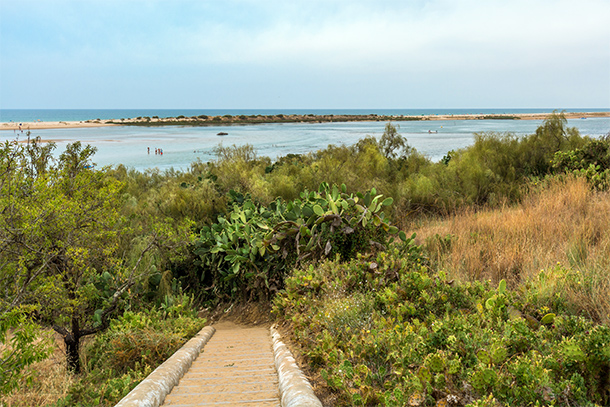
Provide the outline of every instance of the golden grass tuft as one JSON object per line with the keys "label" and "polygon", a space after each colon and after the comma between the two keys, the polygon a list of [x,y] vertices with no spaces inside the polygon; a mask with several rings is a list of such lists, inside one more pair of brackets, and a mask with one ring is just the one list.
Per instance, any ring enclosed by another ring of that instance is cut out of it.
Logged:
{"label": "golden grass tuft", "polygon": [[[532,185],[521,204],[494,210],[466,211],[437,224],[424,226],[417,230],[418,239],[429,250],[433,260],[454,277],[463,280],[491,280],[494,284],[505,278],[512,288],[526,282],[542,284],[538,276],[542,269],[546,271],[544,284],[559,290],[582,311],[600,322],[609,322],[610,308],[608,301],[610,295],[610,193],[593,191],[583,178],[553,178],[541,185]],[[582,279],[580,284],[565,283]]]}
{"label": "golden grass tuft", "polygon": [[70,388],[76,379],[74,376],[67,371],[66,358],[64,350],[63,341],[58,335],[55,335],[55,344],[53,353],[48,359],[30,365],[27,369],[31,380],[22,379],[18,388],[8,395],[0,395],[0,406],[5,407],[34,407],[52,404],[61,398],[66,396]]}

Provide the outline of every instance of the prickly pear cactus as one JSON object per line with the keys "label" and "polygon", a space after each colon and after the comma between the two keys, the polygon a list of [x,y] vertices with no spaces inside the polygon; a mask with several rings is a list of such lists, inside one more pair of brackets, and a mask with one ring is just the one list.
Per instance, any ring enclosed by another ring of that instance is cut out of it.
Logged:
{"label": "prickly pear cactus", "polygon": [[437,353],[433,355],[432,355],[428,358],[427,365],[431,371],[431,372],[438,373],[443,372],[446,364],[444,356],[438,353]]}
{"label": "prickly pear cactus", "polygon": [[482,364],[489,365],[491,362],[491,358],[490,353],[486,350],[482,349],[477,352],[477,357]]}
{"label": "prickly pear cactus", "polygon": [[497,344],[492,347],[491,352],[491,361],[496,365],[502,364],[506,359],[508,354],[507,348],[501,344]]}

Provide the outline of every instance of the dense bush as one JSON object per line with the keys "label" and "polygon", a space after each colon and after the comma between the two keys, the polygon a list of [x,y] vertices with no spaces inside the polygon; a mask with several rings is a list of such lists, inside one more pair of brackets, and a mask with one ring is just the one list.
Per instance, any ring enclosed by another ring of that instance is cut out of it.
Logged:
{"label": "dense bush", "polygon": [[550,302],[533,309],[527,298],[508,290],[503,280],[496,289],[483,282],[461,283],[447,279],[444,273],[430,271],[418,248],[410,243],[373,256],[362,256],[345,263],[327,261],[320,266],[298,269],[286,282],[286,289],[274,300],[277,317],[289,322],[301,351],[318,382],[326,387],[333,405],[371,405],[402,406],[477,405],[481,406],[546,405],[562,406],[598,404],[605,405],[610,401],[608,389],[610,366],[610,329],[605,325],[595,325],[584,318],[552,313]]}
{"label": "dense bush", "polygon": [[214,149],[217,159],[209,163],[196,162],[185,172],[168,171],[164,173],[152,170],[140,173],[119,167],[115,175],[126,184],[133,213],[140,211],[151,212],[178,222],[188,220],[193,223],[196,231],[216,222],[218,215],[226,213],[227,194],[232,190],[251,197],[254,202],[266,205],[279,197],[287,201],[297,199],[303,190],[316,190],[321,182],[338,185],[345,184],[349,191],[377,189],[381,194],[395,198],[390,214],[398,226],[404,226],[413,215],[424,213],[447,214],[470,205],[493,205],[520,200],[522,188],[532,177],[542,178],[551,172],[580,171],[591,178],[607,178],[608,139],[594,140],[581,136],[575,128],[568,128],[566,119],[560,112],[551,116],[531,135],[520,137],[513,134],[491,133],[476,134],[473,145],[460,150],[448,152],[446,157],[439,162],[433,162],[408,145],[408,141],[398,133],[399,127],[388,123],[381,137],[367,136],[352,146],[332,145],[316,152],[300,155],[290,154],[273,162],[267,157],[259,157],[252,146],[219,146]]}
{"label": "dense bush", "polygon": [[217,300],[243,300],[266,299],[283,287],[284,276],[292,267],[305,261],[317,261],[326,257],[336,257],[346,260],[352,258],[358,253],[385,248],[389,235],[398,233],[398,229],[388,224],[381,209],[392,204],[391,197],[381,201],[382,195],[377,195],[375,188],[365,193],[347,194],[346,186],[342,184],[341,193],[336,185],[331,188],[327,183],[322,183],[318,191],[302,191],[299,199],[286,202],[278,198],[267,206],[255,203],[249,198],[232,191],[233,202],[231,211],[225,216],[219,216],[217,224],[202,228],[199,239],[195,242],[194,251],[200,257],[201,279],[209,289],[209,298]]}
{"label": "dense bush", "polygon": [[556,152],[551,162],[553,169],[557,172],[562,173],[566,172],[584,176],[598,189],[602,190],[606,190],[610,189],[610,133],[600,139],[590,140],[580,148],[567,151],[560,151]]}
{"label": "dense bush", "polygon": [[[585,157],[595,156],[602,173],[606,161],[608,140],[597,141],[581,136],[576,128],[568,128],[566,119],[560,112],[548,118],[533,134],[521,137],[508,133],[476,133],[473,145],[447,154],[440,162],[433,162],[408,145],[408,141],[398,133],[399,127],[388,123],[384,132],[379,138],[368,136],[351,146],[333,145],[313,153],[281,157],[272,163],[268,157],[258,157],[252,146],[219,147],[215,149],[217,160],[212,163],[195,163],[187,176],[209,180],[218,194],[214,197],[208,195],[207,203],[214,199],[217,203],[231,190],[250,195],[254,201],[266,204],[278,197],[288,200],[296,199],[304,189],[315,190],[321,182],[347,186],[348,190],[367,190],[375,187],[383,195],[393,197],[395,202],[392,212],[396,224],[403,226],[411,215],[424,213],[447,214],[469,205],[496,205],[506,201],[513,202],[520,199],[522,186],[533,177],[541,178],[554,171],[573,170],[558,154],[574,154]],[[208,211],[203,215],[209,224],[216,220]],[[590,158],[586,166],[579,164],[578,170],[589,171]],[[222,210],[218,205],[213,210]]]}
{"label": "dense bush", "polygon": [[87,361],[91,370],[96,368],[111,369],[117,373],[122,374],[134,369],[138,366],[156,367],[167,359],[181,346],[204,326],[205,320],[198,319],[193,316],[176,316],[169,318],[162,318],[162,311],[151,311],[138,313],[126,312],[114,322],[109,329],[96,337],[92,344],[87,347]]}
{"label": "dense bush", "polygon": [[85,346],[84,355],[86,374],[80,377],[71,387],[67,395],[54,404],[58,407],[99,405],[100,406],[113,406],[159,365],[166,360],[193,336],[205,326],[207,320],[196,317],[191,298],[187,296],[166,296],[165,306],[147,311],[137,312],[128,311],[112,322],[110,328]]}

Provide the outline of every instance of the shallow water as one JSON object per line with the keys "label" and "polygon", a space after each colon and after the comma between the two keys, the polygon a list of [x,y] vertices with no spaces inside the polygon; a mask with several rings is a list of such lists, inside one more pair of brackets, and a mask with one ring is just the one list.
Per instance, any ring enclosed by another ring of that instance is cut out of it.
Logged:
{"label": "shallow water", "polygon": [[[140,170],[157,167],[162,170],[171,168],[185,170],[196,160],[209,161],[215,158],[211,150],[222,142],[223,146],[252,144],[260,156],[268,156],[273,159],[291,153],[297,154],[310,152],[325,148],[330,144],[339,145],[351,145],[368,135],[379,138],[383,133],[386,122],[350,122],[346,123],[323,123],[319,124],[301,123],[245,125],[202,127],[168,126],[160,127],[144,127],[116,126],[92,128],[33,130],[31,137],[39,136],[44,140],[53,140],[57,142],[59,153],[69,143],[79,140],[83,143],[95,146],[98,150],[93,161],[99,166],[122,164]],[[542,122],[538,120],[448,120],[444,121],[419,121],[394,123],[400,126],[399,133],[407,138],[409,144],[435,161],[440,160],[449,151],[465,147],[473,143],[474,132],[512,132],[518,135],[532,134]],[[568,119],[568,126],[578,128],[581,133],[597,137],[610,132],[610,118]],[[18,136],[23,140],[26,136],[24,132],[0,131],[0,140],[13,140]],[[154,155],[155,148],[163,148],[164,155]],[[228,136],[216,136],[220,132],[227,132]],[[146,152],[150,146],[150,155]]]}

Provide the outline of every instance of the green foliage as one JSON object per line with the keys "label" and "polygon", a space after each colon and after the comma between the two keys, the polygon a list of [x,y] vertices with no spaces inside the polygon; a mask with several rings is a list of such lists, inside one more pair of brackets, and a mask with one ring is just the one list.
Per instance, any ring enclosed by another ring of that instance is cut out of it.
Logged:
{"label": "green foliage", "polygon": [[127,312],[113,321],[108,330],[101,334],[96,336],[94,341],[86,349],[88,369],[92,370],[97,368],[110,369],[120,374],[136,369],[136,366],[149,366],[154,368],[162,363],[168,358],[183,344],[204,327],[205,320],[195,318],[193,315],[174,315],[170,317],[163,317],[164,311],[153,311],[139,313]]}
{"label": "green foliage", "polygon": [[600,190],[608,190],[610,187],[610,137],[608,135],[598,140],[589,140],[580,148],[568,151],[559,151],[555,153],[551,162],[552,168],[557,172],[571,173],[586,177],[594,187]]}
{"label": "green foliage", "polygon": [[600,307],[603,289],[608,283],[607,269],[596,270],[592,269],[581,269],[577,267],[568,267],[558,264],[556,266],[540,271],[536,276],[527,282],[528,289],[524,297],[524,302],[527,306],[527,312],[539,318],[543,324],[545,315],[558,315],[564,313],[586,317],[594,320],[603,322],[607,321],[604,309]]}
{"label": "green foliage", "polygon": [[55,402],[47,406],[52,407],[87,407],[91,406],[112,407],[126,395],[151,373],[152,369],[147,366],[138,366],[136,370],[131,370],[123,374],[118,374],[110,370],[93,370],[79,380],[70,388],[67,396],[61,398]]}
{"label": "green foliage", "polygon": [[287,258],[291,252],[295,254],[297,264],[306,260],[318,260],[324,257],[333,257],[337,255],[344,260],[352,258],[358,253],[370,250],[371,246],[384,249],[388,234],[397,234],[399,229],[390,225],[382,209],[393,204],[393,198],[380,199],[384,196],[376,193],[375,187],[369,192],[348,195],[346,185],[341,185],[341,192],[335,184],[332,188],[326,183],[322,183],[318,191],[302,191],[300,198],[288,203],[284,206],[278,201],[273,206],[276,210],[280,209],[283,220],[273,227],[272,234],[267,236],[266,247],[281,253],[282,257]]}
{"label": "green foliage", "polygon": [[405,138],[398,133],[399,127],[398,125],[395,126],[387,122],[384,133],[380,139],[379,146],[385,157],[389,159],[394,159],[406,156],[410,149]]}
{"label": "green foliage", "polygon": [[[491,133],[477,134],[473,146],[450,153],[436,164],[410,147],[390,122],[379,141],[369,136],[352,146],[332,146],[314,153],[281,157],[274,162],[247,146],[216,147],[216,161],[194,164],[185,172],[150,170],[142,173],[124,168],[93,170],[89,167],[94,148],[73,144],[55,162],[52,143],[4,144],[0,149],[0,321],[4,332],[23,332],[11,337],[18,352],[1,355],[3,366],[15,366],[2,377],[4,390],[13,386],[22,366],[44,356],[44,348],[30,347],[35,329],[30,317],[35,316],[65,334],[101,331],[107,325],[117,328],[93,340],[101,350],[87,352],[87,376],[62,405],[104,404],[135,385],[176,340],[175,334],[157,335],[167,329],[160,320],[179,318],[194,304],[179,294],[181,284],[205,300],[267,299],[283,287],[285,277],[295,265],[300,267],[287,282],[286,291],[275,299],[276,309],[296,326],[296,334],[313,366],[346,404],[427,405],[443,401],[451,405],[535,404],[562,405],[592,402],[607,404],[607,331],[568,313],[594,316],[596,307],[585,308],[575,294],[581,286],[593,293],[596,284],[607,284],[603,275],[578,274],[587,256],[587,246],[577,242],[567,253],[572,268],[547,270],[522,293],[511,292],[502,284],[494,290],[484,284],[460,285],[429,269],[429,262],[405,232],[398,233],[402,241],[389,244],[397,230],[388,219],[403,227],[415,213],[447,214],[467,205],[492,205],[518,200],[526,180],[553,172],[582,174],[598,189],[608,189],[608,138],[593,140],[579,135],[558,112],[527,137]],[[442,252],[454,243],[452,236],[431,238],[428,246]],[[124,314],[119,302],[129,294],[130,308],[143,313]],[[112,367],[102,365],[105,354],[116,354]],[[138,333],[130,326],[151,319]],[[24,308],[20,304],[40,304],[41,308]],[[152,302],[160,311],[146,312]],[[213,117],[209,121],[225,121],[230,118]],[[347,195],[347,190],[368,192]],[[110,320],[122,314],[115,326]],[[148,350],[138,356],[138,347]]]}
{"label": "green foliage", "polygon": [[[4,310],[20,303],[36,304],[42,317],[67,339],[70,329],[77,341],[81,333],[99,329],[92,318],[96,309],[100,309],[102,322],[106,320],[111,310],[106,308],[112,301],[113,291],[104,296],[104,288],[115,288],[123,283],[125,277],[119,263],[116,251],[117,236],[123,224],[118,212],[121,184],[103,172],[90,170],[90,158],[95,150],[88,146],[83,148],[79,142],[67,146],[55,165],[49,156],[55,145],[41,146],[38,139],[24,146],[6,144],[2,156],[2,194],[0,198],[0,235],[2,243],[0,247],[0,263],[2,267],[2,292],[7,295],[0,309]],[[72,365],[78,370],[77,351],[68,353]]]}
{"label": "green foliage", "polygon": [[497,205],[505,200],[513,201],[518,200],[524,183],[531,177],[543,177],[551,172],[551,163],[555,155],[581,146],[585,141],[575,128],[567,128],[564,114],[556,113],[548,118],[537,130],[535,134],[519,137],[513,134],[485,133],[475,134],[474,144],[464,149],[450,152],[438,165],[424,167],[423,171],[413,175],[403,188],[411,197],[409,204],[415,207],[421,206],[435,210],[453,210],[458,207],[470,204],[480,205],[487,204]]}
{"label": "green foliage", "polygon": [[226,200],[217,189],[213,180],[196,162],[189,171],[183,173],[171,171],[162,173],[157,170],[151,170],[141,173],[121,166],[110,171],[111,175],[125,184],[121,214],[131,222],[131,233],[121,240],[121,250],[129,255],[129,264],[135,264],[152,237],[157,236],[154,249],[147,252],[140,262],[140,269],[147,270],[151,274],[134,289],[147,300],[158,303],[172,290],[173,278],[178,279],[184,287],[188,286],[196,290],[200,287],[200,282],[194,262],[195,258],[189,248],[199,229],[213,220],[226,206]]}
{"label": "green foliage", "polygon": [[255,203],[249,198],[235,192],[231,193],[233,199],[232,210],[225,216],[220,216],[217,223],[202,229],[194,250],[199,257],[203,281],[213,290],[210,294],[219,299],[266,299],[283,286],[283,277],[290,267],[305,261],[316,261],[325,257],[353,258],[357,253],[385,247],[389,234],[398,234],[398,229],[390,224],[385,218],[382,210],[392,204],[392,198],[383,199],[374,189],[368,192],[348,195],[345,185],[340,188],[323,183],[317,191],[303,191],[298,199],[288,202],[278,199],[266,207]]}
{"label": "green foliage", "polygon": [[180,232],[162,219],[140,215],[139,224],[122,214],[124,184],[111,175],[107,169],[94,170],[90,160],[96,149],[77,143],[69,144],[56,162],[52,158],[53,144],[43,145],[36,139],[26,145],[5,143],[0,155],[2,168],[0,183],[0,243],[1,287],[0,312],[9,311],[20,304],[37,304],[37,316],[64,338],[69,366],[77,372],[80,368],[80,338],[105,330],[124,296],[151,268],[151,264],[142,264],[142,259],[148,251],[152,255],[160,252],[151,248],[162,248],[177,240],[173,236]]}
{"label": "green foliage", "polygon": [[520,142],[515,135],[507,134],[482,133],[484,134],[475,134],[475,144],[449,161],[448,170],[458,178],[461,191],[467,202],[481,204],[489,201],[492,197],[503,196],[514,199],[518,196],[519,182],[526,174],[520,164],[521,159],[518,147]]}
{"label": "green foliage", "polygon": [[232,211],[228,213],[226,217],[220,215],[217,223],[202,228],[199,239],[195,242],[194,251],[199,257],[199,263],[201,271],[201,280],[213,290],[209,294],[219,299],[247,298],[257,295],[265,296],[270,292],[279,288],[285,269],[281,263],[263,243],[265,235],[271,229],[270,225],[277,216],[271,211],[240,196],[241,203],[235,202]]}
{"label": "green foliage", "polygon": [[555,153],[561,151],[567,151],[576,148],[581,147],[584,141],[576,128],[566,128],[567,120],[563,114],[556,112],[545,120],[541,126],[537,128],[535,133],[524,138],[520,144],[520,150],[522,151],[523,165],[528,174],[536,176],[543,176],[549,172],[551,168],[551,162]]}
{"label": "green foliage", "polygon": [[[524,184],[532,177],[544,177],[551,171],[555,154],[582,148],[589,139],[581,136],[576,129],[567,127],[564,114],[554,113],[532,134],[521,138],[511,134],[487,133],[476,134],[474,145],[450,153],[440,162],[434,163],[409,146],[406,139],[398,133],[398,127],[388,123],[379,140],[369,135],[352,146],[331,145],[314,153],[281,157],[274,162],[266,157],[258,157],[251,145],[215,148],[216,161],[208,163],[196,163],[188,173],[173,175],[191,181],[184,181],[189,187],[198,188],[200,181],[192,182],[198,177],[207,182],[208,188],[201,198],[183,206],[185,215],[191,209],[200,216],[191,216],[197,225],[214,223],[218,214],[224,211],[224,197],[231,190],[251,196],[253,201],[267,203],[279,197],[287,201],[298,199],[302,190],[316,190],[321,182],[338,185],[345,184],[349,190],[366,190],[375,187],[380,193],[394,198],[395,203],[388,214],[394,216],[397,224],[402,227],[410,215],[421,213],[448,214],[466,205],[497,205],[507,201],[519,200]],[[582,168],[591,179],[605,170],[599,159],[600,170],[591,170],[588,165]],[[598,147],[587,147],[588,154],[601,154]],[[163,194],[165,200],[172,201],[172,194]],[[200,211],[196,206],[206,206],[206,210]]]}
{"label": "green foliage", "polygon": [[191,301],[189,297],[183,296],[167,300],[176,304],[169,310],[155,309],[136,313],[127,311],[112,321],[109,328],[86,346],[83,352],[87,363],[84,370],[88,373],[80,377],[70,389],[69,394],[53,405],[57,407],[98,405],[103,406],[113,406],[156,368],[180,348],[187,341],[205,326],[206,320],[195,317],[190,309]]}
{"label": "green foliage", "polygon": [[319,265],[297,269],[286,281],[286,288],[274,299],[274,311],[280,320],[290,321],[294,337],[314,374],[318,373],[327,387],[338,399],[335,405],[417,405],[552,405],[556,406],[606,404],[610,401],[608,374],[610,366],[610,331],[606,325],[596,325],[584,318],[548,312],[548,308],[540,310],[536,318],[526,313],[532,308],[527,298],[509,290],[502,280],[496,289],[480,282],[461,284],[448,279],[443,271],[434,272],[427,267],[427,260],[411,245],[412,255],[406,259],[398,246],[376,255],[360,256],[346,263],[327,261]]}
{"label": "green foliage", "polygon": [[256,152],[252,145],[248,145],[238,146],[224,147],[220,145],[214,148],[213,151],[216,155],[220,162],[232,162],[234,163],[240,161],[248,162],[256,160]]}
{"label": "green foliage", "polygon": [[35,362],[45,359],[49,354],[51,349],[50,344],[50,337],[46,336],[41,341],[39,337],[41,332],[39,327],[28,318],[27,313],[35,311],[35,307],[29,306],[21,306],[5,312],[0,315],[0,394],[7,394],[14,390],[18,385],[18,380],[23,377],[22,372],[27,366]]}

